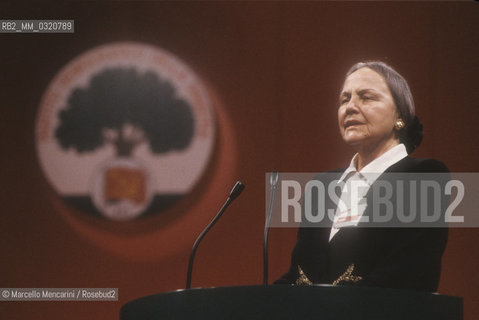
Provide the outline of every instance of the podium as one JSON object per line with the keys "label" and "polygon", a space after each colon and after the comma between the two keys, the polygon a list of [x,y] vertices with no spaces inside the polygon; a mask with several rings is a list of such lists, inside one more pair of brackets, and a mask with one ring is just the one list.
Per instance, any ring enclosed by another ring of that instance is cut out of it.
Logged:
{"label": "podium", "polygon": [[204,288],[181,290],[148,296],[131,301],[122,306],[120,313],[120,320],[193,319],[249,319],[313,319],[317,320],[368,319],[393,320],[397,319],[420,320],[432,319],[437,320],[463,320],[462,298],[431,293],[368,287],[320,285],[306,286],[272,285],[270,286],[249,286]]}

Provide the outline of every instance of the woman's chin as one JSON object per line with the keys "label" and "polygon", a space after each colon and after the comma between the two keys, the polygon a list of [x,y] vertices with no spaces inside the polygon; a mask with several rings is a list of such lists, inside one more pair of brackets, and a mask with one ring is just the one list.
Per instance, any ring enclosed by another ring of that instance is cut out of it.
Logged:
{"label": "woman's chin", "polygon": [[364,143],[365,143],[366,140],[364,136],[352,135],[346,135],[348,136],[344,136],[343,139],[347,145],[348,144],[350,146],[355,148],[359,146]]}

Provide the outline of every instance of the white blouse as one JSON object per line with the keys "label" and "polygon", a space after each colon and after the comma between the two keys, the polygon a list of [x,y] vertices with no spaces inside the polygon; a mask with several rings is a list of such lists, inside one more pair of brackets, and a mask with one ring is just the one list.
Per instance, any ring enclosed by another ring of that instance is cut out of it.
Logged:
{"label": "white blouse", "polygon": [[342,227],[347,226],[355,226],[359,223],[360,219],[366,208],[365,197],[370,187],[383,172],[389,167],[404,158],[408,155],[404,144],[399,144],[390,149],[358,171],[355,166],[357,154],[352,158],[349,166],[342,175],[337,184],[343,184],[339,203],[335,214],[333,226],[330,233],[329,242]]}

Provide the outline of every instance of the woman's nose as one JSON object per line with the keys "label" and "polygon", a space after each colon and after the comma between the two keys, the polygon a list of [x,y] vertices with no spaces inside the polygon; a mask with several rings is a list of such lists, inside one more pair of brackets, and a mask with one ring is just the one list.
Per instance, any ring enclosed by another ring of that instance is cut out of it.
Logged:
{"label": "woman's nose", "polygon": [[346,110],[345,108],[346,114],[358,113],[359,112],[357,104],[357,99],[353,97],[351,97],[351,98],[346,105]]}

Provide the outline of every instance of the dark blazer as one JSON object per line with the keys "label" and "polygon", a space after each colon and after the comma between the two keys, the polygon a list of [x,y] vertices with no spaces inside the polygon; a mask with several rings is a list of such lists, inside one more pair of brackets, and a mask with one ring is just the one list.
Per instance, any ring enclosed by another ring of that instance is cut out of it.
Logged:
{"label": "dark blazer", "polygon": [[[279,284],[291,284],[332,283],[342,285],[357,285],[399,288],[424,291],[436,291],[439,283],[441,264],[441,258],[446,246],[448,234],[447,228],[406,228],[366,227],[360,223],[355,227],[342,227],[329,243],[331,227],[299,227],[297,241],[292,253],[290,270],[274,283]],[[406,157],[389,167],[385,172],[394,173],[445,173],[449,170],[443,163],[432,159],[417,159]],[[368,206],[363,214],[368,215],[370,207],[370,196],[368,192]],[[326,202],[326,207],[334,208],[335,204]],[[341,175],[342,170],[336,174],[338,180]]]}

